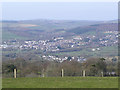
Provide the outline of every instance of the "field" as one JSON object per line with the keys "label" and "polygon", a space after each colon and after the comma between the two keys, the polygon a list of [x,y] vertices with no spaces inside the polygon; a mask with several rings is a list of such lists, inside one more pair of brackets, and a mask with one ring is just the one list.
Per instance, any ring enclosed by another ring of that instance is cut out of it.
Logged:
{"label": "field", "polygon": [[117,56],[118,52],[118,47],[116,46],[108,46],[106,47],[102,47],[101,46],[100,51],[95,51],[93,52],[91,48],[87,48],[80,51],[76,51],[66,52],[61,52],[54,54],[57,55],[65,55],[74,56],[85,55],[97,57],[96,56],[98,57],[99,56],[103,57],[101,56]]}
{"label": "field", "polygon": [[11,78],[4,78],[3,81],[3,88],[118,88],[118,78],[116,77],[62,77],[64,78],[58,77],[43,77],[45,78],[40,77],[36,78],[38,77],[34,78],[15,78],[17,79]]}
{"label": "field", "polygon": [[8,31],[2,31],[2,40],[8,40],[15,39],[22,40],[26,40],[28,38],[21,36],[17,35]]}

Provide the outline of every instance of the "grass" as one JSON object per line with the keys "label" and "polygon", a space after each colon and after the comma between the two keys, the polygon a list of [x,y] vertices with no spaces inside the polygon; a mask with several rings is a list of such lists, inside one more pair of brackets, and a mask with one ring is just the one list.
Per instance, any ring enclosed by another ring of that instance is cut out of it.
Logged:
{"label": "grass", "polygon": [[99,48],[102,50],[98,51],[94,51],[93,53],[92,48],[87,48],[80,51],[64,52],[57,53],[54,55],[63,55],[76,56],[85,55],[92,56],[96,57],[94,56],[111,56],[109,55],[117,56],[118,52],[118,50],[117,46],[106,46],[108,47],[103,47]]}
{"label": "grass", "polygon": [[62,77],[64,78],[58,77],[43,77],[45,78],[39,77],[35,77],[37,78],[15,78],[17,79],[11,78],[3,78],[3,88],[118,88],[118,78],[116,77]]}
{"label": "grass", "polygon": [[3,31],[2,36],[3,41],[4,40],[15,39],[25,40],[26,38],[27,37],[19,36],[17,35],[8,31]]}

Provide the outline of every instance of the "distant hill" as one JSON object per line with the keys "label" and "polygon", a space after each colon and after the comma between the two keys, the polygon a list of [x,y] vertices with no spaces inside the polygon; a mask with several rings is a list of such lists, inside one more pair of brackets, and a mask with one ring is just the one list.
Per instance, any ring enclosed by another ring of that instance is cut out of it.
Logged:
{"label": "distant hill", "polygon": [[88,32],[94,31],[98,32],[105,31],[117,31],[118,29],[118,24],[116,23],[103,23],[101,24],[97,24],[86,26],[81,27],[77,27],[72,29],[67,30],[67,32],[71,32],[77,34],[82,34]]}
{"label": "distant hill", "polygon": [[111,20],[110,21],[106,21],[103,23],[118,23],[118,20]]}
{"label": "distant hill", "polygon": [[25,27],[25,26],[30,29],[32,28],[33,29],[38,29],[42,30],[40,29],[48,31],[50,30],[61,29],[68,29],[80,26],[85,26],[94,24],[103,23],[100,21],[86,21],[82,20],[82,21],[77,20],[79,21],[65,20],[24,20],[22,21],[3,21],[3,27],[9,26],[10,27]]}
{"label": "distant hill", "polygon": [[46,20],[42,19],[44,20],[30,20],[14,21],[2,21],[3,38],[3,40],[14,39],[18,39],[22,40],[27,39],[32,39],[47,38],[45,37],[49,38],[49,37],[61,35],[62,36],[71,35],[71,33],[78,34],[83,34],[87,32],[99,31],[116,30],[117,30],[117,20],[108,21],[104,22],[106,21],[95,21],[79,20],[75,20],[77,21],[71,20]]}

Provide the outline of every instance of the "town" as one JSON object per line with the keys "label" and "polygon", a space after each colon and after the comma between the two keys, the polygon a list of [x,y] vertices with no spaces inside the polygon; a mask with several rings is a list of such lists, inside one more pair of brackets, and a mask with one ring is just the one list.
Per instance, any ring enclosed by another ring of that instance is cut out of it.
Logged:
{"label": "town", "polygon": [[103,47],[116,46],[118,45],[118,36],[119,36],[117,31],[108,31],[104,32],[101,32],[104,34],[100,34],[103,36],[91,35],[76,35],[71,37],[71,35],[69,38],[63,37],[53,37],[52,39],[42,40],[27,40],[23,41],[13,40],[3,41],[3,44],[1,45],[0,46],[3,50],[4,53],[4,50],[11,49],[17,49],[21,51],[26,50],[37,50],[43,52],[42,56],[40,57],[47,60],[63,62],[65,60],[69,60],[67,59],[71,60],[75,59],[76,60],[82,62],[86,60],[86,57],[82,56],[83,55],[79,56],[71,56],[71,57],[63,55],[65,56],[63,56],[49,55],[43,54],[47,52],[52,53],[63,52],[67,52],[71,50],[72,51],[80,51],[78,50],[88,48],[90,49],[89,52],[101,51],[102,46]]}

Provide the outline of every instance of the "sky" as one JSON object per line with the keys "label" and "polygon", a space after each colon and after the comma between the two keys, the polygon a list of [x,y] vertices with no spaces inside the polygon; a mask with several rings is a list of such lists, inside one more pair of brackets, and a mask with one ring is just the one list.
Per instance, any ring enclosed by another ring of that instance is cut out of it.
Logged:
{"label": "sky", "polygon": [[118,4],[119,0],[0,0],[0,2],[117,2]]}
{"label": "sky", "polygon": [[47,19],[64,20],[94,20],[98,21],[109,20],[114,20],[118,18],[118,3],[116,2],[3,2],[2,5],[2,19],[5,20],[24,20],[41,19]]}

